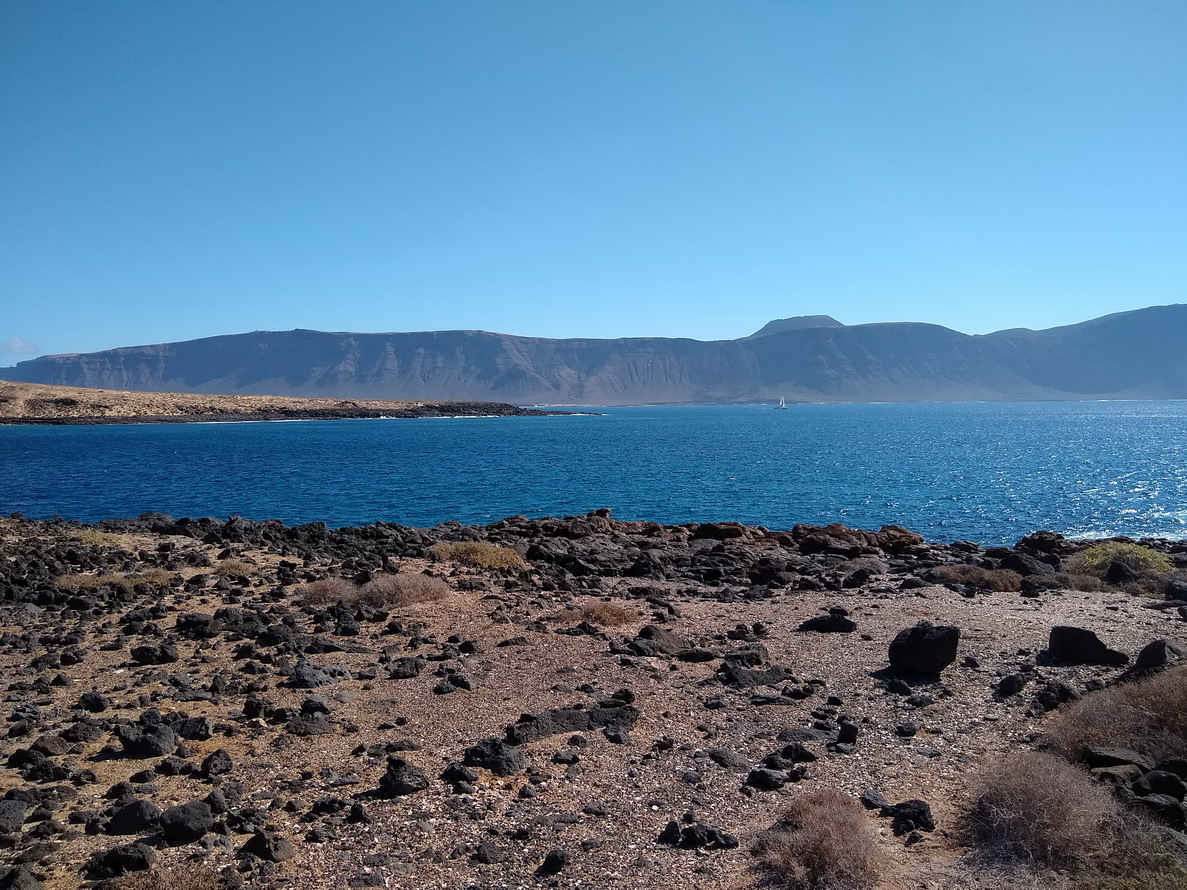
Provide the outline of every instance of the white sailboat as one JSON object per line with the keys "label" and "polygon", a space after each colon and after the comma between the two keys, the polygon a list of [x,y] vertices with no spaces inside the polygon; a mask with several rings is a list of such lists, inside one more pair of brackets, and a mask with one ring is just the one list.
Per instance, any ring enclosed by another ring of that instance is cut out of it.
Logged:
{"label": "white sailboat", "polygon": [[787,408],[784,397],[780,395],[779,399],[779,403],[776,410],[787,410]]}

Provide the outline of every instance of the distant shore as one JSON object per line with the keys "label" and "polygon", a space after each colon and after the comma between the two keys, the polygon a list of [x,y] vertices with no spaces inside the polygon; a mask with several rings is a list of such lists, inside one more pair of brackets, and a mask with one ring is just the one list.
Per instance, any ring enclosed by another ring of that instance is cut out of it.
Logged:
{"label": "distant shore", "polygon": [[569,412],[520,407],[501,402],[323,399],[270,396],[242,396],[118,391],[0,381],[0,425],[76,425],[185,423],[408,418],[539,416],[565,414]]}

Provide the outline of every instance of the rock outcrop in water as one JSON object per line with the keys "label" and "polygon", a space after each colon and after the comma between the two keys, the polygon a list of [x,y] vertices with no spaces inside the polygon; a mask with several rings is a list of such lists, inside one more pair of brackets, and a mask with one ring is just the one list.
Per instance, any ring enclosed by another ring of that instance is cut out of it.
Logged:
{"label": "rock outcrop in water", "polygon": [[[0,670],[6,678],[0,776],[0,844],[10,887],[73,886],[155,868],[166,886],[188,873],[214,888],[219,871],[252,888],[551,886],[738,887],[753,883],[751,847],[797,793],[826,786],[861,799],[903,886],[1010,887],[967,855],[955,829],[968,779],[1034,739],[1055,712],[1088,690],[1131,680],[1120,665],[1132,655],[1143,672],[1167,669],[1183,657],[1181,588],[1141,598],[1123,589],[1070,590],[1064,568],[1085,545],[1041,532],[1010,548],[931,544],[901,527],[862,532],[837,525],[775,531],[732,523],[676,525],[617,521],[605,510],[560,520],[513,517],[485,526],[328,528],[324,525],[146,516],[90,525],[0,518]],[[1180,779],[1131,751],[1092,750],[1093,763],[1160,819],[1183,819]],[[1176,565],[1187,566],[1187,542],[1150,541]],[[1068,658],[1072,639],[1109,658]]]}
{"label": "rock outcrop in water", "polygon": [[1187,398],[1187,305],[1172,305],[1116,314],[1074,325],[1039,331],[1018,329],[971,337],[936,325],[909,323],[842,325],[827,316],[777,320],[750,337],[724,341],[654,338],[553,340],[474,331],[394,333],[257,332],[75,355],[45,356],[0,371],[0,377],[27,382],[128,390],[362,398],[496,400],[518,404],[571,404],[726,403],[786,399],[790,401],[918,401]]}

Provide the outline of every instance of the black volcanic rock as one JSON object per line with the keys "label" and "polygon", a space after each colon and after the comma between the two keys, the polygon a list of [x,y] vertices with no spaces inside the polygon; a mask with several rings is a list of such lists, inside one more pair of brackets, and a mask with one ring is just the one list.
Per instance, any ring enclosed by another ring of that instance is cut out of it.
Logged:
{"label": "black volcanic rock", "polygon": [[1070,664],[1089,664],[1107,666],[1124,666],[1128,660],[1127,656],[1120,652],[1110,649],[1090,630],[1069,626],[1054,626],[1050,632],[1048,650],[1051,657]]}
{"label": "black volcanic rock", "polygon": [[706,342],[675,338],[581,339],[553,340],[474,331],[394,333],[257,332],[83,354],[44,356],[0,370],[1,378],[15,381],[145,391],[456,400],[493,399],[520,404],[620,404],[773,401],[781,394],[814,401],[986,400],[1187,397],[1187,305],[1170,305],[1119,313],[1078,324],[1039,331],[1015,329],[974,337],[935,325],[912,323],[841,325],[826,316],[777,320],[750,338]]}
{"label": "black volcanic rock", "polygon": [[950,626],[938,626],[926,621],[921,621],[914,626],[899,632],[889,646],[889,658],[891,670],[897,673],[936,676],[955,660],[960,633],[958,628]]}
{"label": "black volcanic rock", "polygon": [[196,800],[184,804],[168,808],[159,817],[161,832],[166,841],[171,844],[182,844],[197,840],[212,829],[214,821],[212,810],[208,803],[202,800]]}

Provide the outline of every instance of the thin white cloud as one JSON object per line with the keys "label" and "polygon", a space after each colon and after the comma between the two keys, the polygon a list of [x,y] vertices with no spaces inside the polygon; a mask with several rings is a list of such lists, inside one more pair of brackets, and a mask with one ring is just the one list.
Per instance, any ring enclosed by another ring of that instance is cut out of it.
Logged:
{"label": "thin white cloud", "polygon": [[39,353],[39,347],[35,344],[21,337],[14,335],[0,341],[0,355],[29,355]]}

